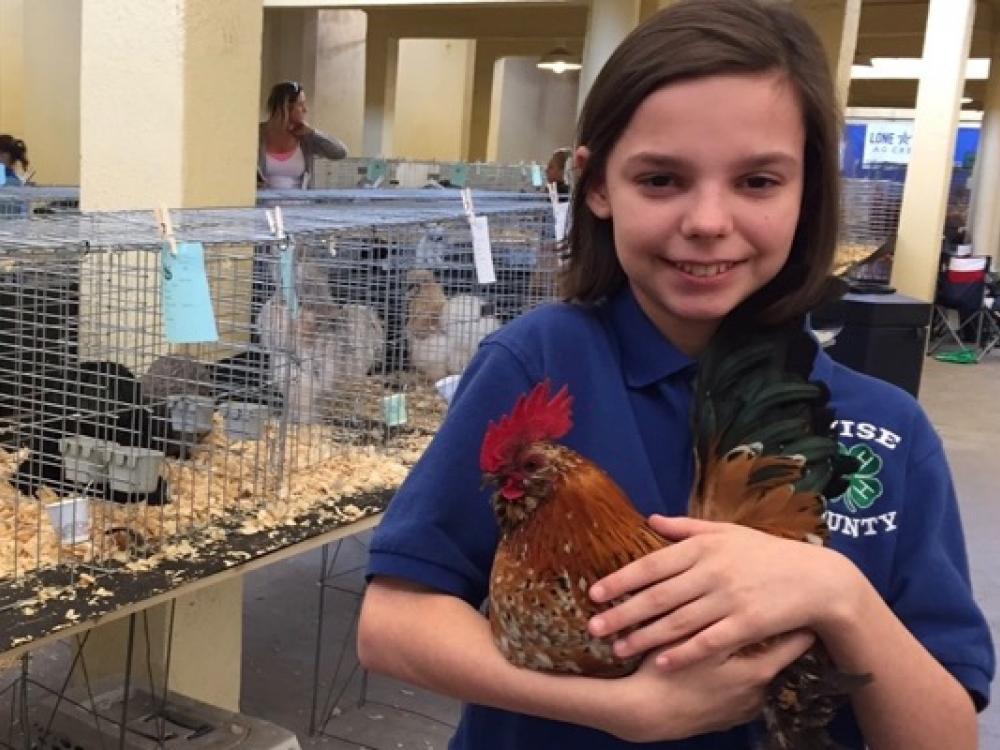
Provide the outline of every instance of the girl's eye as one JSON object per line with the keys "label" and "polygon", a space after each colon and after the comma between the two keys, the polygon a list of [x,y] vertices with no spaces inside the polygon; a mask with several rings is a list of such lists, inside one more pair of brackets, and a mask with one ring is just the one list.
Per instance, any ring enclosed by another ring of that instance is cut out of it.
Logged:
{"label": "girl's eye", "polygon": [[668,174],[659,174],[657,175],[652,175],[641,178],[641,182],[650,187],[657,188],[664,188],[676,186],[677,182],[675,176]]}
{"label": "girl's eye", "polygon": [[754,175],[744,179],[744,185],[753,190],[761,190],[773,187],[779,184],[775,178],[763,175]]}

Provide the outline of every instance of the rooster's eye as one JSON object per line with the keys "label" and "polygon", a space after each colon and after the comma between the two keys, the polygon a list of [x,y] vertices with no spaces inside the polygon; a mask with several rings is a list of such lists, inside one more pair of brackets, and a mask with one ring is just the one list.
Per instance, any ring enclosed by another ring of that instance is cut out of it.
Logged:
{"label": "rooster's eye", "polygon": [[543,461],[538,457],[533,456],[526,458],[523,464],[523,468],[528,472],[532,472],[536,471],[542,467]]}

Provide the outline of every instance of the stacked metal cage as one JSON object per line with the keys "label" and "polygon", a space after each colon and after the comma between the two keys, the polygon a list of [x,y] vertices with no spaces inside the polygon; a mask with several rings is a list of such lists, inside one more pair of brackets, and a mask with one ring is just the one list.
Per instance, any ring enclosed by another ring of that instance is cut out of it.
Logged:
{"label": "stacked metal cage", "polygon": [[310,187],[317,189],[376,187],[422,188],[428,185],[437,185],[499,191],[536,191],[540,189],[543,171],[540,165],[523,163],[511,165],[483,162],[389,159],[361,157],[334,161],[318,160],[314,167],[315,173],[310,176]]}
{"label": "stacked metal cage", "polygon": [[0,220],[33,216],[78,212],[79,203],[79,189],[74,187],[43,187],[23,186],[11,187],[0,187]]}
{"label": "stacked metal cage", "polygon": [[518,201],[481,208],[489,217],[495,283],[479,283],[468,219],[453,203],[410,206],[373,202],[339,207],[300,206],[284,212],[286,238],[272,234],[261,209],[182,211],[173,214],[177,242],[200,242],[218,341],[190,344],[169,344],[165,338],[164,279],[171,265],[150,213],[136,212],[16,219],[0,224],[0,525],[0,580],[18,580],[38,569],[62,565],[135,566],[158,551],[196,533],[255,532],[315,513],[319,502],[396,487],[435,431],[447,406],[443,399],[485,335],[529,308],[554,297],[557,265],[550,208]]}
{"label": "stacked metal cage", "polygon": [[897,232],[902,201],[903,184],[895,181],[850,178],[842,179],[841,218],[838,249],[835,270],[845,273],[851,281],[888,282],[892,264],[892,252],[884,252],[870,262],[864,262],[881,247],[892,241]]}

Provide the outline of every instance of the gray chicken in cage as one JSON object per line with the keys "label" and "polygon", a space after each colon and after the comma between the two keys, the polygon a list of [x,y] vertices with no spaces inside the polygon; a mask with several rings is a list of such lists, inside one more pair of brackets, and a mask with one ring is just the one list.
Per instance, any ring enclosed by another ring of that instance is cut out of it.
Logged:
{"label": "gray chicken in cage", "polygon": [[366,305],[355,303],[340,303],[331,296],[329,285],[329,265],[320,257],[308,257],[304,251],[292,248],[283,251],[295,253],[294,271],[294,295],[288,292],[281,280],[280,261],[273,265],[276,291],[263,304],[257,318],[257,331],[261,349],[268,355],[271,381],[282,394],[289,419],[295,422],[317,422],[330,415],[328,409],[338,391],[349,387],[352,382],[364,377],[384,361],[386,342],[385,329],[376,312]]}

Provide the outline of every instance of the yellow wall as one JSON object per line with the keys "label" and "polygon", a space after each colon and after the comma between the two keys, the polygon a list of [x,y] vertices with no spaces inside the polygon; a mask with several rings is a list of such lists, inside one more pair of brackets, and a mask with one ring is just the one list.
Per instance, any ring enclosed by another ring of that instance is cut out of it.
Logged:
{"label": "yellow wall", "polygon": [[261,60],[260,107],[261,120],[266,118],[266,100],[272,86],[276,83],[287,80],[297,81],[304,86],[310,99],[314,89],[314,81],[316,50],[316,27],[318,11],[306,9],[266,10],[263,15],[263,28]]}
{"label": "yellow wall", "polygon": [[546,162],[554,149],[573,146],[579,77],[576,73],[557,74],[539,69],[535,65],[537,58],[509,57],[498,62],[495,71],[494,89],[501,92],[495,107],[496,116],[491,118],[488,160],[509,163],[528,161]]}
{"label": "yellow wall", "polygon": [[[0,0],[0,133],[10,133],[23,138],[24,130],[23,97],[23,12],[24,0]],[[28,142],[30,159],[32,153]]]}
{"label": "yellow wall", "polygon": [[365,48],[367,17],[364,12],[353,10],[323,10],[318,13],[316,51],[315,87],[311,99],[310,122],[325,132],[332,133],[343,141],[352,155],[361,153],[363,140]]}
{"label": "yellow wall", "polygon": [[467,40],[404,39],[400,41],[396,91],[394,136],[391,155],[404,158],[455,160],[462,159],[467,148],[471,108],[475,42]]}
{"label": "yellow wall", "polygon": [[[80,114],[81,0],[31,0],[24,4],[23,77],[24,85],[23,114],[23,137],[29,147],[29,157],[36,172],[34,180],[40,184],[78,184],[80,173]],[[119,111],[123,97],[119,95],[103,104],[110,111]]]}

